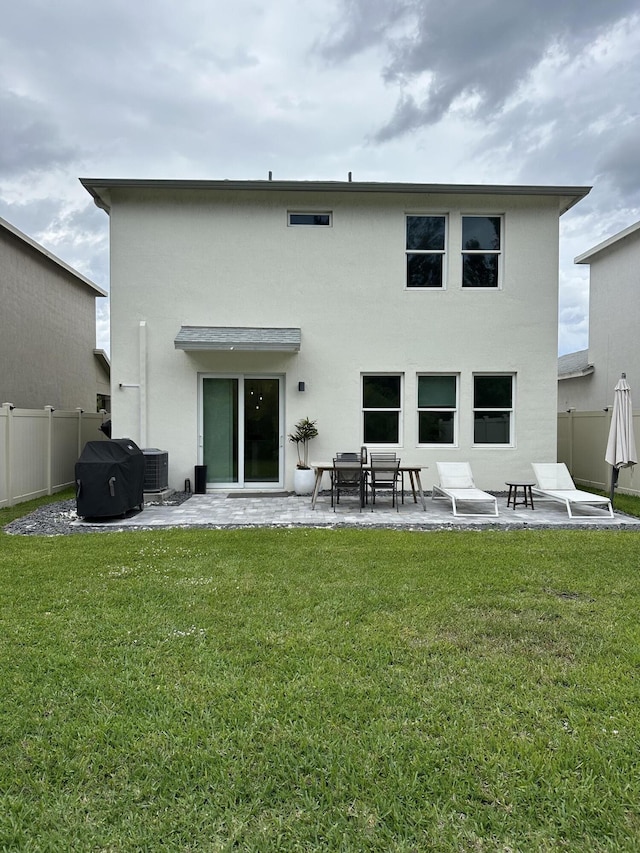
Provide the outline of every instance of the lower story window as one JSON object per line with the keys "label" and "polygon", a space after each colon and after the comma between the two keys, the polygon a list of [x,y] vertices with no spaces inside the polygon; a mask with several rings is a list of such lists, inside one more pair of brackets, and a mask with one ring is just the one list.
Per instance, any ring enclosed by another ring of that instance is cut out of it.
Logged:
{"label": "lower story window", "polygon": [[453,445],[456,441],[457,400],[457,375],[418,375],[418,438],[419,444]]}
{"label": "lower story window", "polygon": [[401,375],[364,375],[362,389],[363,419],[363,439],[365,444],[399,444],[400,440],[401,398]]}
{"label": "lower story window", "polygon": [[513,393],[514,379],[512,375],[478,375],[474,376],[474,444],[511,444],[513,439]]}

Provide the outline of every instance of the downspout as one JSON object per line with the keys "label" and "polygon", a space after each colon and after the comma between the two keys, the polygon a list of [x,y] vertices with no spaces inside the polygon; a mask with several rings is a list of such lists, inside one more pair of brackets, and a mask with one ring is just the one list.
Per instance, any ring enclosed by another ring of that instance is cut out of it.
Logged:
{"label": "downspout", "polygon": [[147,437],[147,332],[146,321],[140,321],[139,328],[139,412],[140,434],[140,446],[143,448],[148,446]]}

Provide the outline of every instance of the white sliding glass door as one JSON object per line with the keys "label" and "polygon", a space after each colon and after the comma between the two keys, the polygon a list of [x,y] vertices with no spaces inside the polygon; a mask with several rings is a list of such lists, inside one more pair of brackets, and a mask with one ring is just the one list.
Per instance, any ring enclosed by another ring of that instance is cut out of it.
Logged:
{"label": "white sliding glass door", "polygon": [[282,485],[282,447],[283,441],[281,377],[238,375],[234,376],[203,376],[201,382],[201,411],[202,461],[207,467],[207,483],[213,487],[277,487]]}

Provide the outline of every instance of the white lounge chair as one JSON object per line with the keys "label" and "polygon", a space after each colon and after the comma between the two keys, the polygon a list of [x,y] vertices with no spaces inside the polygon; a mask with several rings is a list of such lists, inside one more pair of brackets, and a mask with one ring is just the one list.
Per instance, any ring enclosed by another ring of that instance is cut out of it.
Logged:
{"label": "white lounge chair", "polygon": [[560,502],[565,504],[569,517],[594,518],[603,516],[599,514],[590,514],[582,513],[578,516],[574,516],[571,509],[572,505],[590,506],[600,506],[608,511],[610,517],[614,517],[613,511],[610,499],[577,489],[567,468],[564,463],[531,463],[538,485],[531,488],[536,495]]}
{"label": "white lounge chair", "polygon": [[[432,499],[448,498],[452,503],[453,516],[498,516],[497,499],[492,495],[477,488],[474,482],[470,464],[466,462],[458,463],[443,463],[437,462],[437,467],[440,484],[433,486]],[[490,504],[493,509],[489,512],[485,511],[469,512],[458,512],[458,502],[465,503],[477,503]]]}

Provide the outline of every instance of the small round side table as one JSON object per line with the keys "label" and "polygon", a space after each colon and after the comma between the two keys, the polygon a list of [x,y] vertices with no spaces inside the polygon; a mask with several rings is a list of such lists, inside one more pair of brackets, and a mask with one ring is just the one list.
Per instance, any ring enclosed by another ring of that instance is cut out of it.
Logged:
{"label": "small round side table", "polygon": [[[522,505],[525,507],[529,507],[534,510],[533,498],[531,489],[535,482],[533,481],[506,481],[506,485],[509,487],[507,507],[512,506],[515,511],[516,505]],[[521,489],[523,500],[518,501],[518,490]]]}

